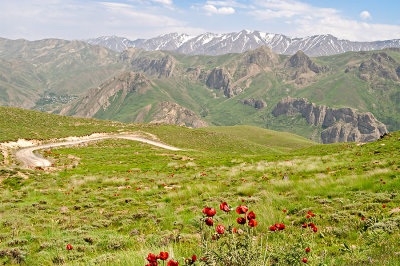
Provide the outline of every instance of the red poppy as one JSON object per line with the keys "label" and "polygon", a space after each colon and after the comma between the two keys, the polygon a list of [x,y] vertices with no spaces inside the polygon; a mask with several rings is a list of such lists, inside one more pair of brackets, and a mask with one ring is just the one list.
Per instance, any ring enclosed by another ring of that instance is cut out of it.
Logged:
{"label": "red poppy", "polygon": [[156,262],[151,262],[145,265],[146,266],[158,266],[158,263]]}
{"label": "red poppy", "polygon": [[229,212],[230,210],[230,209],[227,203],[226,202],[222,202],[224,203],[220,204],[220,209],[226,212]]}
{"label": "red poppy", "polygon": [[66,248],[68,249],[66,250],[72,250],[73,248],[71,244],[68,244]]}
{"label": "red poppy", "polygon": [[382,205],[382,208],[385,208],[386,206],[387,205]]}
{"label": "red poppy", "polygon": [[213,220],[210,218],[209,218],[205,219],[205,221],[206,225],[211,226],[213,226]]}
{"label": "red poppy", "polygon": [[240,200],[243,202],[246,200],[244,199]]}
{"label": "red poppy", "polygon": [[288,211],[285,209],[282,211],[285,213]]}
{"label": "red poppy", "polygon": [[310,252],[310,248],[306,248],[305,250],[306,252]]}
{"label": "red poppy", "polygon": [[304,263],[307,263],[309,261],[305,258],[304,257],[301,261]]}
{"label": "red poppy", "polygon": [[284,230],[285,229],[285,225],[282,223],[280,224],[279,224],[276,226],[278,230]]}
{"label": "red poppy", "polygon": [[257,221],[253,219],[252,218],[249,222],[249,226],[252,227],[256,227],[257,225]]}
{"label": "red poppy", "polygon": [[170,260],[167,264],[167,266],[178,266],[179,264],[179,262],[177,261]]}
{"label": "red poppy", "polygon": [[308,210],[307,214],[311,214],[313,212],[309,211]]}
{"label": "red poppy", "polygon": [[241,217],[237,218],[237,223],[240,224],[245,224],[246,223],[246,219],[244,217]]}
{"label": "red poppy", "polygon": [[318,231],[317,227],[314,227],[312,228],[314,232],[317,232]]}
{"label": "red poppy", "polygon": [[239,214],[243,214],[247,213],[248,209],[249,208],[245,205],[241,205],[236,208],[236,212]]}
{"label": "red poppy", "polygon": [[361,217],[361,220],[365,220],[365,217]]}
{"label": "red poppy", "polygon": [[214,208],[210,208],[206,207],[208,208],[204,208],[202,212],[208,216],[209,217],[211,217],[215,215],[216,214],[216,210]]}
{"label": "red poppy", "polygon": [[[197,256],[195,255],[193,255],[192,258],[192,263],[193,263],[197,260]],[[225,227],[224,226],[224,228],[225,228]]]}
{"label": "red poppy", "polygon": [[232,232],[235,233],[237,233],[237,229],[235,228],[233,228]]}
{"label": "red poppy", "polygon": [[160,253],[157,257],[157,259],[160,259],[164,261],[168,259],[169,255],[168,252],[160,252]]}
{"label": "red poppy", "polygon": [[313,217],[315,217],[315,214],[311,213],[310,215]]}
{"label": "red poppy", "polygon": [[304,228],[307,228],[308,224],[307,226],[307,223],[305,223],[301,226]]}
{"label": "red poppy", "polygon": [[306,218],[310,218],[310,215],[307,215]]}
{"label": "red poppy", "polygon": [[252,211],[247,214],[247,219],[250,220],[257,218],[256,217],[255,213]]}
{"label": "red poppy", "polygon": [[155,255],[151,253],[149,253],[146,259],[147,260],[151,263],[152,262],[156,262],[157,260],[157,259],[156,255]]}
{"label": "red poppy", "polygon": [[223,225],[218,225],[216,228],[216,232],[220,234],[223,234],[225,229],[225,226]]}
{"label": "red poppy", "polygon": [[269,230],[272,231],[276,231],[277,229],[275,225],[273,225],[269,227]]}
{"label": "red poppy", "polygon": [[316,227],[315,226],[315,224],[313,223],[309,223],[308,226],[312,228]]}

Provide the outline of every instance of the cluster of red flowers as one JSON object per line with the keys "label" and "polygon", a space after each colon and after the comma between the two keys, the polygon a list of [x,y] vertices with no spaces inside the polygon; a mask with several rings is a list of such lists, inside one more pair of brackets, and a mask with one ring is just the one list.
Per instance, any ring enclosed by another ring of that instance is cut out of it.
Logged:
{"label": "cluster of red flowers", "polygon": [[[169,256],[168,252],[160,252],[160,254],[156,256],[155,254],[149,253],[146,259],[147,260],[150,262],[145,266],[157,266],[158,264],[157,260],[167,261],[165,260],[167,260]],[[167,266],[175,266],[179,265],[179,262],[171,260],[167,263]]]}
{"label": "cluster of red flowers", "polygon": [[[308,259],[306,258],[304,258],[300,260],[304,263],[307,263],[308,261]],[[305,252],[308,253],[312,250],[309,248],[305,248]]]}
{"label": "cluster of red flowers", "polygon": [[310,211],[307,212],[308,215],[305,217],[308,219],[312,217],[315,217],[315,214],[314,214]]}
{"label": "cluster of red flowers", "polygon": [[[257,225],[257,221],[255,220],[256,216],[254,212],[252,211],[248,212],[248,207],[245,205],[241,205],[236,208],[236,212],[239,214],[245,214],[245,216],[237,218],[237,223],[240,224],[246,224],[246,219],[247,217],[248,225],[251,227],[256,227]],[[248,214],[246,215],[246,212]]]}
{"label": "cluster of red flowers", "polygon": [[276,224],[269,227],[269,230],[274,232],[275,231],[280,230],[278,231],[283,230],[285,229],[285,225],[282,223],[278,224],[277,222]]}
{"label": "cluster of red flowers", "polygon": [[[254,212],[253,211],[249,212],[248,211],[248,207],[245,205],[241,205],[236,208],[236,212],[239,214],[246,214],[242,217],[237,218],[237,223],[240,224],[246,224],[247,220],[250,227],[256,227],[257,225],[257,221],[255,220],[256,216]],[[204,220],[206,225],[209,226],[213,226],[214,224],[212,217],[216,214],[216,210],[213,208],[207,207],[202,210],[202,212],[207,216]],[[228,202],[224,202],[220,204],[220,209],[225,212],[227,213],[231,211],[231,209],[227,203]],[[224,234],[225,230],[225,226],[223,225],[217,225],[216,228],[216,232],[221,235]],[[233,232],[235,233],[237,228],[233,228]]]}
{"label": "cluster of red flowers", "polygon": [[318,230],[314,223],[308,223],[310,224],[305,223],[301,226],[304,228],[310,227],[314,232],[317,232]]}

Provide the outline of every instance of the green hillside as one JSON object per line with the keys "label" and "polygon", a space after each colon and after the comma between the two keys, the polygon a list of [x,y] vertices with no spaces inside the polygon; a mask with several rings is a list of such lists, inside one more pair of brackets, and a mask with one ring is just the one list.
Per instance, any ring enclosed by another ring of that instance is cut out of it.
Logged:
{"label": "green hillside", "polygon": [[[2,264],[45,265],[63,264],[70,265],[146,265],[149,252],[158,255],[161,251],[169,252],[169,257],[184,266],[186,258],[198,257],[197,265],[300,265],[305,257],[310,265],[360,265],[370,263],[397,265],[400,261],[397,255],[400,236],[399,190],[400,186],[400,132],[393,132],[378,141],[362,145],[353,143],[318,145],[298,136],[249,126],[215,127],[200,129],[142,124],[127,124],[104,121],[57,116],[31,111],[2,107],[0,111],[2,124],[1,128],[2,141],[23,138],[45,139],[107,131],[126,132],[146,131],[153,134],[165,143],[186,149],[181,151],[170,151],[135,141],[110,139],[76,146],[40,151],[41,155],[51,160],[54,165],[47,169],[23,169],[2,159],[0,182],[0,260]],[[245,205],[255,213],[256,227],[238,224],[236,219],[240,216],[235,210],[238,205]],[[206,207],[216,208],[213,226],[206,226],[202,210]],[[226,201],[233,209],[225,214],[218,206]],[[270,227],[277,223],[285,225],[285,229],[274,231]],[[216,225],[225,225],[224,234],[216,234]]]}

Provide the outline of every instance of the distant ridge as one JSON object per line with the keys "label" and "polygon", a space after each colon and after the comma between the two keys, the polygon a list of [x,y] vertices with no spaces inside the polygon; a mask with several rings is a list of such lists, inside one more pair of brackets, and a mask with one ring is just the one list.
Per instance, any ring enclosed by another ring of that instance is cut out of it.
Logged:
{"label": "distant ridge", "polygon": [[301,50],[309,56],[324,56],[343,53],[351,51],[362,51],[379,50],[392,47],[400,47],[400,39],[369,42],[355,42],[347,40],[343,40],[331,35],[317,35],[301,38],[293,38],[280,34],[268,33],[257,31],[241,30],[243,31],[223,34],[206,33],[196,36],[192,36],[185,34],[171,33],[148,39],[144,39],[130,40],[124,37],[110,36],[105,36],[93,39],[86,40],[89,44],[98,45],[117,51],[122,51],[129,47],[141,48],[148,51],[161,50],[175,51],[183,54],[196,55],[200,54],[207,55],[218,55],[230,53],[239,53],[265,46],[270,47],[274,53],[292,55]]}

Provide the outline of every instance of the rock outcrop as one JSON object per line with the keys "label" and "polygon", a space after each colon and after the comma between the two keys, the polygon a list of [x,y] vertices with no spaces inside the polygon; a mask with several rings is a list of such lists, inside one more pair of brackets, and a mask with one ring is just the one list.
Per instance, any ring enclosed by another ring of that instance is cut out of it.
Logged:
{"label": "rock outcrop", "polygon": [[263,100],[251,98],[249,99],[247,99],[243,100],[243,104],[251,106],[257,109],[262,109],[266,107],[267,105],[267,103]]}
{"label": "rock outcrop", "polygon": [[169,55],[164,56],[158,59],[154,59],[154,57],[141,56],[137,54],[138,52],[134,49],[130,49],[125,51],[121,54],[121,60],[129,62],[131,67],[133,71],[137,72],[141,72],[145,73],[148,77],[163,78],[168,78],[173,76],[176,64],[175,58]]}
{"label": "rock outcrop", "polygon": [[320,73],[322,69],[322,68],[315,64],[305,53],[300,50],[298,52],[293,55],[286,61],[285,66],[286,67],[294,68],[297,69],[305,71],[309,71],[309,70],[315,73]]}
{"label": "rock outcrop", "polygon": [[230,74],[224,69],[222,68],[214,68],[208,76],[206,83],[206,85],[210,88],[211,88],[223,91],[225,96],[229,98],[235,96],[233,95],[237,95],[231,85],[232,81]]}
{"label": "rock outcrop", "polygon": [[378,78],[388,79],[394,81],[399,81],[399,71],[398,73],[399,68],[395,69],[396,60],[384,52],[380,52],[378,53],[374,53],[369,60],[363,61],[359,66],[359,72],[360,72],[359,76],[361,80],[367,81],[371,81]]}
{"label": "rock outcrop", "polygon": [[265,46],[263,46],[253,50],[249,51],[244,54],[244,58],[243,59],[244,63],[249,64],[255,64],[263,68],[268,67],[272,67],[278,64],[279,60],[278,55],[274,53],[271,49]]}
{"label": "rock outcrop", "polygon": [[332,108],[322,105],[318,105],[309,102],[304,98],[294,98],[288,97],[281,100],[277,105],[272,112],[274,116],[285,115],[293,115],[300,114],[306,119],[308,123],[316,126],[320,126],[324,129],[320,136],[323,143],[349,142],[367,142],[376,140],[385,133],[388,132],[385,125],[376,119],[372,113],[360,113],[356,110],[352,108]]}
{"label": "rock outcrop", "polygon": [[143,93],[147,90],[151,88],[151,83],[143,74],[132,72],[126,72],[105,82],[98,87],[90,90],[74,104],[68,106],[59,113],[62,115],[71,115],[88,118],[92,117],[101,109],[105,110],[110,104],[110,98],[120,93],[122,98],[133,92]]}
{"label": "rock outcrop", "polygon": [[194,128],[208,127],[208,124],[206,122],[201,120],[194,112],[175,103],[166,101],[163,101],[157,105],[156,109],[155,114],[151,123],[158,123],[183,126]]}

